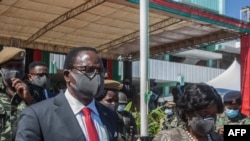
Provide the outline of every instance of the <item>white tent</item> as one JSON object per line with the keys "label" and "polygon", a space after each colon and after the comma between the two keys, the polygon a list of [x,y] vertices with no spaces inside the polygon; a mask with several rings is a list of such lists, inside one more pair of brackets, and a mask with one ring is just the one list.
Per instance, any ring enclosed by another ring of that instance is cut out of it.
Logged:
{"label": "white tent", "polygon": [[207,82],[207,84],[208,84],[216,88],[219,88],[231,90],[235,90],[240,91],[240,81],[241,83],[240,74],[240,65],[237,61],[236,58],[234,61],[227,70],[226,70],[218,76]]}

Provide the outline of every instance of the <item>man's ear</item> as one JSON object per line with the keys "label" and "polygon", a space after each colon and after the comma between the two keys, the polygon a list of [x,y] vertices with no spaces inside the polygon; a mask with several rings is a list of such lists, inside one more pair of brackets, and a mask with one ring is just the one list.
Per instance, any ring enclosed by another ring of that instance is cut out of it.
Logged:
{"label": "man's ear", "polygon": [[70,81],[69,74],[70,76],[69,70],[64,69],[66,70],[63,71],[64,78],[66,82],[66,83]]}
{"label": "man's ear", "polygon": [[33,82],[32,75],[30,74],[26,74],[27,78],[30,82]]}

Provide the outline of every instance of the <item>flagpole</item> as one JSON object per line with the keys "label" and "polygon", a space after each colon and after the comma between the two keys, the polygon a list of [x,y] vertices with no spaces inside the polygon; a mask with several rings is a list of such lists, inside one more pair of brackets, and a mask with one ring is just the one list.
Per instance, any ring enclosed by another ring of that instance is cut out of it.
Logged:
{"label": "flagpole", "polygon": [[145,99],[144,99],[146,94],[148,90],[148,52],[149,48],[148,37],[149,39],[148,30],[148,0],[140,0],[140,44],[140,88],[140,111],[141,121],[140,119],[141,124],[140,131],[140,135],[142,140],[147,140],[148,136],[148,120],[147,105]]}

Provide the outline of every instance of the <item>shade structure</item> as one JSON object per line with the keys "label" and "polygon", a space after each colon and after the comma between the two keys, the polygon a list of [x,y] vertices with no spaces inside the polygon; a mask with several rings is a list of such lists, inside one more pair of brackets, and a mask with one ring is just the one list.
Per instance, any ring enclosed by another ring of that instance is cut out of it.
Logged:
{"label": "shade structure", "polygon": [[221,74],[213,79],[206,83],[216,88],[219,88],[233,90],[240,91],[240,83],[241,85],[240,79],[241,81],[240,74],[240,65],[237,61],[236,58],[233,63],[229,66],[227,70],[226,70]]}
{"label": "shade structure", "polygon": [[[0,45],[9,46],[39,50],[50,52],[67,54],[73,48],[81,46],[87,46],[94,47],[99,53],[102,58],[115,60],[120,56],[130,56],[134,60],[138,60],[140,56],[140,23],[139,19],[140,15],[139,4],[140,0],[48,0],[0,0]],[[168,53],[192,49],[206,45],[218,43],[239,38],[239,36],[246,33],[250,33],[250,25],[246,22],[192,6],[169,0],[149,0],[149,26],[148,28],[150,57],[156,56]]]}

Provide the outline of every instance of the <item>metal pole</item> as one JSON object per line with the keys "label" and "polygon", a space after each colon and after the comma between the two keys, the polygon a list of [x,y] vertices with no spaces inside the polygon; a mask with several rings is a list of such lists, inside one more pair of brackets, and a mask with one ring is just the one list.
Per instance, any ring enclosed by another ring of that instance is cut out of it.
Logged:
{"label": "metal pole", "polygon": [[144,99],[145,95],[148,90],[148,59],[149,45],[148,41],[149,37],[148,33],[148,0],[140,0],[140,104],[141,128],[140,133],[141,137],[147,137],[148,135],[148,122],[147,105]]}

